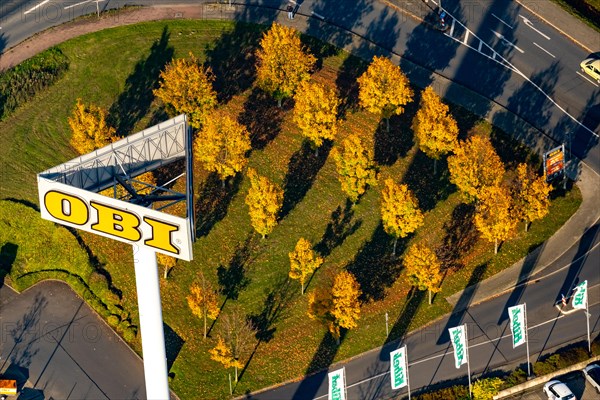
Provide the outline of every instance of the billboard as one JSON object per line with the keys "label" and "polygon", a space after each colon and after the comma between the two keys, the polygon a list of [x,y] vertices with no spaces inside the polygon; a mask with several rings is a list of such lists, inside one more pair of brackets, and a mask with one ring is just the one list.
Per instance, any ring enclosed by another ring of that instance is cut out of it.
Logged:
{"label": "billboard", "polygon": [[547,152],[543,154],[544,164],[544,170],[547,182],[559,177],[564,173],[565,165],[565,153],[564,144]]}

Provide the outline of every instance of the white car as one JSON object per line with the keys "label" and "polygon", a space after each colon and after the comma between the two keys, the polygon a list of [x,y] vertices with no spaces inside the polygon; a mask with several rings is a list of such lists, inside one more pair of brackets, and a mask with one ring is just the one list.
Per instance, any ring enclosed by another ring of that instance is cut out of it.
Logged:
{"label": "white car", "polygon": [[583,369],[583,373],[588,382],[595,388],[598,393],[600,393],[600,365],[596,364],[590,364]]}
{"label": "white car", "polygon": [[566,384],[563,383],[558,380],[551,380],[544,385],[543,389],[544,393],[548,396],[548,400],[576,400],[575,395],[571,391]]}

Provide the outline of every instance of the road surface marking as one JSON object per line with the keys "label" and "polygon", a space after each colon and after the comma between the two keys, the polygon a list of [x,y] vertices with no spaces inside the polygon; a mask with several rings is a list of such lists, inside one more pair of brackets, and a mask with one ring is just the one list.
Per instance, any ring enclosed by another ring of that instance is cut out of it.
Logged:
{"label": "road surface marking", "polygon": [[594,85],[594,86],[599,87],[596,83],[589,79],[578,71],[576,71],[577,74],[586,80]]}
{"label": "road surface marking", "polygon": [[512,26],[504,21],[493,13],[491,15],[497,19],[502,23],[507,26],[511,29],[514,29],[513,26]]}
{"label": "road surface marking", "polygon": [[535,42],[533,42],[533,44],[549,55],[554,58],[557,58],[554,55],[539,45]]}
{"label": "road surface marking", "polygon": [[508,40],[500,33],[493,30],[492,31],[498,39],[500,39],[505,45],[513,47],[521,53],[524,53],[524,51],[514,44]]}
{"label": "road surface marking", "polygon": [[524,23],[533,30],[548,40],[550,40],[550,37],[546,35],[537,29],[533,27],[533,23],[528,19],[525,17],[521,15],[518,16],[521,18],[522,18]]}
{"label": "road surface marking", "polygon": [[478,50],[476,51],[481,52],[481,49],[483,45],[483,41],[481,39],[479,43]]}
{"label": "road surface marking", "polygon": [[322,19],[323,21],[325,18],[323,16],[313,11],[311,11],[312,14],[318,18]]}
{"label": "road surface marking", "polygon": [[469,34],[469,32],[471,31],[467,30],[465,32],[465,37],[463,41],[464,44],[467,44],[467,42]]}
{"label": "road surface marking", "polygon": [[26,14],[27,14],[33,11],[34,11],[43,5],[49,2],[51,0],[45,0],[43,1],[37,5],[28,10],[23,13]]}
{"label": "road surface marking", "polygon": [[453,18],[451,26],[450,33],[448,34],[452,35],[455,28],[455,19]]}

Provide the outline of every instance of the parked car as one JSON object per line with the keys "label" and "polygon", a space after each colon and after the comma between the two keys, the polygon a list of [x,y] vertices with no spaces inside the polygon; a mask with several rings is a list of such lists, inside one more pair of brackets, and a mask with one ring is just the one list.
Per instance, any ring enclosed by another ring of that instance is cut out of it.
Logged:
{"label": "parked car", "polygon": [[587,381],[595,388],[598,393],[600,393],[600,365],[596,364],[590,364],[583,369],[583,373]]}
{"label": "parked car", "polygon": [[588,58],[580,63],[581,70],[586,73],[599,83],[600,83],[600,59],[592,58]]}
{"label": "parked car", "polygon": [[576,400],[576,397],[568,387],[567,385],[558,380],[551,380],[544,385],[543,389],[544,393],[548,396],[548,400]]}

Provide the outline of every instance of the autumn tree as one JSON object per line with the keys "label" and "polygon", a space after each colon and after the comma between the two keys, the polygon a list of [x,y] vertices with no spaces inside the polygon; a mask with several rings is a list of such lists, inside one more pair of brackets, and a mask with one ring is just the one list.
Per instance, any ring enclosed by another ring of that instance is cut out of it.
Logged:
{"label": "autumn tree", "polygon": [[334,91],[318,83],[308,81],[300,82],[297,92],[294,97],[295,103],[293,114],[293,120],[301,130],[303,135],[310,140],[312,146],[316,151],[316,155],[318,155],[318,148],[322,145],[324,140],[333,140],[337,131],[337,110],[339,103],[339,99]]}
{"label": "autumn tree", "polygon": [[309,241],[303,238],[300,238],[296,245],[294,251],[289,253],[290,263],[290,268],[289,277],[300,281],[302,294],[304,294],[304,285],[308,276],[310,276],[316,269],[320,267],[323,262],[323,258],[315,254]]}
{"label": "autumn tree", "polygon": [[204,123],[208,115],[217,104],[217,97],[212,85],[214,77],[210,69],[203,67],[201,61],[190,52],[187,59],[173,59],[160,74],[160,83],[159,88],[153,91],[154,95],[163,101],[171,115],[175,115],[183,113],[187,115],[189,124],[198,130]]}
{"label": "autumn tree", "polygon": [[251,143],[249,133],[245,127],[230,117],[220,113],[214,112],[205,121],[194,142],[195,148],[194,154],[197,161],[201,162],[206,170],[217,173],[224,185],[227,178],[234,176],[244,168],[247,163],[246,153],[251,149]]}
{"label": "autumn tree", "polygon": [[502,180],[505,172],[505,168],[503,163],[491,143],[489,138],[477,135],[475,135],[464,141],[460,141],[458,145],[454,150],[454,154],[448,157],[448,166],[450,174],[450,181],[456,185],[461,192],[465,201],[472,202],[479,198],[483,188],[493,186],[498,186]]}
{"label": "autumn tree", "polygon": [[309,53],[301,43],[299,32],[292,28],[281,25],[277,23],[273,23],[270,29],[263,36],[260,42],[260,47],[257,51],[257,86],[274,96],[280,108],[283,99],[293,96],[301,82],[309,79],[311,71],[315,65],[316,59],[313,55]]}
{"label": "autumn tree", "polygon": [[330,332],[339,346],[340,332],[340,328],[351,329],[357,326],[357,322],[360,317],[360,304],[358,299],[361,294],[360,286],[353,275],[347,271],[342,271],[335,276],[331,290],[323,289],[314,291],[309,294],[308,305],[308,316],[312,319],[318,320],[323,322],[327,325]]}
{"label": "autumn tree", "polygon": [[520,163],[517,168],[517,175],[511,188],[514,205],[515,218],[520,221],[524,221],[526,233],[528,231],[528,227],[531,222],[542,218],[548,214],[550,205],[549,194],[551,190],[551,186],[547,184],[543,176],[537,176],[533,170],[524,163]]}
{"label": "autumn tree", "polygon": [[434,252],[430,248],[423,244],[415,244],[409,248],[403,260],[403,265],[406,269],[408,277],[412,284],[420,290],[428,290],[429,294],[429,304],[432,304],[432,292],[436,293],[441,290],[440,286],[442,278],[441,269],[441,263]]}
{"label": "autumn tree", "polygon": [[253,169],[250,167],[247,174],[250,180],[251,186],[246,197],[245,201],[249,208],[249,213],[253,228],[261,235],[263,239],[270,233],[277,224],[277,218],[283,203],[283,190],[265,177],[261,176]]}
{"label": "autumn tree", "polygon": [[67,119],[72,132],[72,136],[70,142],[74,149],[80,154],[86,154],[105,146],[117,140],[115,133],[115,129],[109,126],[106,121],[107,111],[93,104],[85,105],[80,98],[77,102],[72,112],[72,115]]}
{"label": "autumn tree", "polygon": [[156,253],[158,265],[159,264],[163,266],[163,279],[167,279],[169,273],[175,266],[177,261],[175,257],[170,256],[160,253]]}
{"label": "autumn tree", "polygon": [[235,381],[238,382],[238,369],[243,367],[244,363],[249,356],[251,350],[256,341],[255,337],[256,331],[247,317],[239,306],[233,306],[229,311],[223,314],[220,318],[220,325],[218,329],[219,342],[215,348],[209,351],[213,360],[220,362],[227,368],[234,367],[235,371]]}
{"label": "autumn tree", "polygon": [[423,224],[424,217],[418,205],[418,200],[410,190],[407,185],[402,184],[398,185],[391,179],[385,179],[385,187],[382,191],[381,212],[381,216],[385,232],[394,237],[393,255],[396,255],[396,247],[398,238],[403,238],[415,231]]}
{"label": "autumn tree", "polygon": [[205,339],[207,336],[207,319],[215,320],[218,316],[220,311],[218,304],[218,296],[211,283],[204,275],[201,271],[197,276],[197,281],[193,283],[190,289],[190,293],[187,297],[187,302],[193,314],[203,319],[203,335]]}
{"label": "autumn tree", "polygon": [[404,75],[399,66],[394,65],[388,58],[375,56],[366,71],[358,78],[359,90],[359,99],[360,105],[370,112],[381,115],[381,117],[386,119],[388,133],[389,131],[389,118],[393,115],[401,115],[404,111],[404,106],[413,100],[413,91],[410,86],[408,78]]}
{"label": "autumn tree", "polygon": [[420,107],[412,121],[412,128],[420,148],[428,157],[434,159],[434,174],[437,174],[437,162],[441,157],[454,149],[457,145],[458,129],[457,123],[449,112],[449,107],[441,101],[440,97],[435,92],[430,85],[422,93]]}
{"label": "autumn tree", "polygon": [[357,135],[351,135],[342,141],[341,149],[334,148],[332,154],[336,163],[338,175],[338,179],[341,183],[342,189],[353,203],[357,202],[360,196],[364,194],[368,186],[376,184],[376,171],[372,151],[365,149]]}
{"label": "autumn tree", "polygon": [[474,224],[483,237],[490,242],[494,243],[494,253],[497,254],[499,243],[513,237],[518,220],[512,214],[512,209],[513,203],[509,192],[504,186],[490,186],[482,188],[477,204],[474,219]]}

